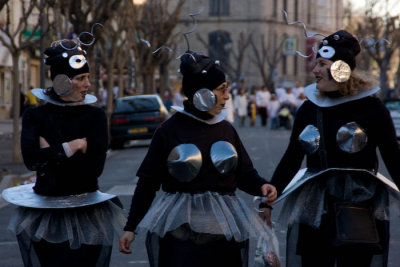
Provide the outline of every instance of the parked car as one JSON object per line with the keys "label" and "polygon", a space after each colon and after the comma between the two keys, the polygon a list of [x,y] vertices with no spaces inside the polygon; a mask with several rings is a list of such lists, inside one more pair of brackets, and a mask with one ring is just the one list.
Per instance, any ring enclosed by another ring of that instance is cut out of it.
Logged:
{"label": "parked car", "polygon": [[130,140],[147,139],[151,139],[158,126],[169,117],[169,113],[166,108],[161,99],[158,95],[154,94],[150,95],[137,95],[118,98],[115,103],[114,110],[111,117],[110,124],[110,135],[111,139],[110,146],[115,149],[122,148],[125,142]]}
{"label": "parked car", "polygon": [[386,100],[385,103],[386,107],[389,109],[394,125],[396,131],[396,135],[399,140],[400,138],[400,99],[388,99],[390,100]]}

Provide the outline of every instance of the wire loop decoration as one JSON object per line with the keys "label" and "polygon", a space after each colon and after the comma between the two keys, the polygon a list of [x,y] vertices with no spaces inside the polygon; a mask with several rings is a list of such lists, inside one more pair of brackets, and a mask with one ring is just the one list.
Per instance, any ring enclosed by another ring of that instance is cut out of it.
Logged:
{"label": "wire loop decoration", "polygon": [[[63,49],[68,50],[74,50],[76,49],[82,45],[86,46],[90,46],[95,42],[95,38],[93,33],[94,29],[95,26],[99,26],[103,27],[104,26],[100,23],[94,23],[91,28],[91,32],[81,32],[78,36],[75,43],[77,44],[73,47],[68,48],[63,45],[63,42],[68,41],[72,41],[68,39],[63,39],[55,41],[54,40],[51,44],[51,47],[54,47],[60,45]],[[89,42],[84,42],[80,39],[84,36],[89,36]]]}
{"label": "wire loop decoration", "polygon": [[197,26],[197,23],[196,16],[200,15],[203,11],[204,9],[203,7],[196,13],[189,14],[194,24],[194,26],[188,31],[183,33],[184,37],[186,41],[187,47],[187,51],[190,51],[190,46],[188,38],[188,35],[192,33],[196,30]]}
{"label": "wire loop decoration", "polygon": [[[387,45],[390,45],[390,41],[384,38],[381,38],[376,41],[375,40],[375,39],[371,37],[369,38],[362,38],[359,42],[361,46],[362,43],[366,43],[366,45],[365,46],[369,48],[375,48],[378,43],[381,44],[383,43]],[[371,44],[372,43],[374,44]]]}
{"label": "wire loop decoration", "polygon": [[311,35],[308,35],[307,30],[307,28],[304,22],[300,21],[288,22],[288,15],[286,11],[284,10],[282,10],[286,24],[291,25],[299,24],[303,26],[304,34],[306,38],[311,38],[317,36],[328,37],[325,35],[320,33],[316,33]]}

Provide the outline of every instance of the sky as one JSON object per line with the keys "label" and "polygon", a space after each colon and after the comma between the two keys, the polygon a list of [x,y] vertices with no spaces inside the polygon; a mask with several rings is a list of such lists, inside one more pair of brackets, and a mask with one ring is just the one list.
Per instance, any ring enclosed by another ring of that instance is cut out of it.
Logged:
{"label": "sky", "polygon": [[354,8],[354,10],[361,10],[365,9],[366,6],[371,4],[371,2],[377,2],[376,7],[375,12],[376,10],[377,14],[381,13],[382,15],[386,13],[387,9],[391,15],[400,15],[400,1],[398,0],[344,0],[344,5],[346,5],[346,2],[351,2]]}

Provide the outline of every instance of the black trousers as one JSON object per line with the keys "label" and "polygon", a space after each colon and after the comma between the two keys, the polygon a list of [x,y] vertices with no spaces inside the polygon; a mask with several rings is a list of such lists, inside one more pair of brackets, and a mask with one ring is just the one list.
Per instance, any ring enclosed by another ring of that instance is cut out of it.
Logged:
{"label": "black trousers", "polygon": [[268,119],[267,108],[265,107],[259,107],[258,110],[258,112],[260,116],[261,120],[261,124],[262,126],[266,126],[267,124],[267,117]]}
{"label": "black trousers", "polygon": [[[331,242],[332,236],[332,231],[330,227],[328,216],[323,216],[321,226],[319,230],[303,224],[299,224],[299,233],[297,247],[297,254],[301,256],[302,267],[355,267],[370,267],[374,255],[379,253],[371,251],[367,248],[357,245],[338,247],[332,246]],[[377,229],[380,237],[382,247],[383,247],[382,255],[384,259],[384,266],[387,266],[387,259],[389,236],[389,222],[376,220]]]}
{"label": "black trousers", "polygon": [[[99,256],[100,258],[100,253],[104,253],[104,247],[101,245],[83,245],[78,249],[71,249],[68,242],[58,243],[51,243],[44,240],[39,241],[41,242],[33,242],[33,246],[40,263],[41,267],[94,267],[99,266],[98,261]],[[106,252],[111,254],[111,245]]]}
{"label": "black trousers", "polygon": [[[243,267],[243,260],[247,260],[246,256],[242,255],[243,251],[248,251],[245,249],[248,245],[248,241],[238,243],[233,240],[230,241],[226,240],[219,240],[208,242],[204,244],[197,244],[190,240],[184,240],[178,239],[168,233],[164,238],[159,238],[159,258],[158,267],[221,267],[225,266],[234,267]],[[247,266],[247,261],[244,265]]]}

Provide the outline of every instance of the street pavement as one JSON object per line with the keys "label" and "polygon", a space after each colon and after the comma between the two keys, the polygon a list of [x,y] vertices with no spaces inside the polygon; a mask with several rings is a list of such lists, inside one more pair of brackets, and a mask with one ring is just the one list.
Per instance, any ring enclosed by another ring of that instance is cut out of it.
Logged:
{"label": "street pavement", "polygon": [[[109,151],[107,159],[103,173],[99,179],[100,191],[112,193],[118,195],[124,207],[124,211],[126,215],[129,209],[131,198],[134,191],[137,180],[135,174],[147,151],[150,140],[132,142],[121,150]],[[257,125],[253,127],[246,126],[242,128],[235,126],[252,160],[255,167],[262,176],[269,179],[283,154],[289,140],[290,132],[282,129],[278,130],[271,130],[267,128]],[[5,205],[0,208],[0,266],[5,267],[22,267],[18,246],[15,238],[7,229],[8,222],[15,209],[14,205]],[[118,240],[115,239],[112,257],[110,266],[113,267],[148,267],[149,265],[145,248],[143,235],[138,235],[132,246],[133,254],[125,255],[118,252]],[[397,259],[400,255],[400,235],[399,218],[397,217],[392,220],[392,237],[389,261],[389,267],[395,267],[400,266]],[[275,221],[280,209],[278,204],[274,209],[273,218],[275,231],[280,244],[280,256],[284,264],[284,253],[286,229],[285,225],[279,225]],[[239,195],[244,198],[248,205],[255,206],[252,202],[252,197],[238,190]],[[0,134],[0,150],[3,150],[7,141],[10,141],[11,137],[6,138]],[[27,171],[22,164],[13,167],[22,174]],[[384,175],[388,175],[383,163],[381,166],[381,171]],[[6,167],[6,163],[2,163],[2,159],[0,156],[0,168]],[[8,145],[6,150],[10,150]]]}

